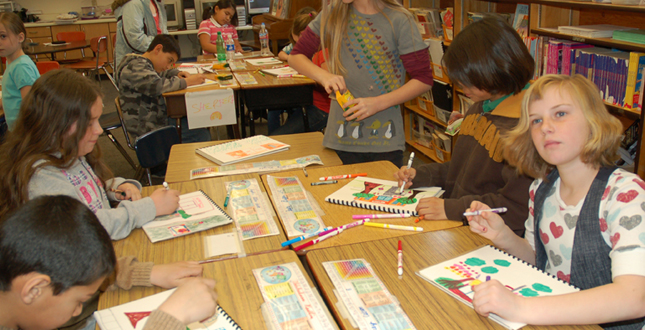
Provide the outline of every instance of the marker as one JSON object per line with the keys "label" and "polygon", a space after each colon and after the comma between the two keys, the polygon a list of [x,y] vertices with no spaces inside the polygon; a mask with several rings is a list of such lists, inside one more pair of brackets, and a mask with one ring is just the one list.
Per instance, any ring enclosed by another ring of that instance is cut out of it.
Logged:
{"label": "marker", "polygon": [[224,203],[224,207],[227,207],[230,197],[230,185],[231,184],[227,185],[227,192]]}
{"label": "marker", "polygon": [[126,193],[123,191],[116,189],[111,189],[109,190],[115,193],[117,193],[124,197],[126,196]]}
{"label": "marker", "polygon": [[276,77],[278,78],[306,78],[306,76],[305,75],[297,74],[281,74]]}
{"label": "marker", "polygon": [[398,267],[397,271],[399,276],[401,276],[403,275],[403,271],[402,248],[402,243],[400,239],[398,242]]}
{"label": "marker", "polygon": [[196,69],[197,73],[198,74],[202,73],[200,71],[200,67],[198,65],[194,65],[192,66]]}
{"label": "marker", "polygon": [[303,167],[303,170],[305,177],[308,177],[308,174],[305,167]]}
{"label": "marker", "polygon": [[303,235],[299,237],[281,243],[281,246],[284,247],[303,240],[307,239],[312,237],[321,235],[324,232],[328,230],[334,228],[330,226],[329,226],[320,231]]}
{"label": "marker", "polygon": [[468,212],[463,213],[464,216],[472,216],[481,215],[481,213],[485,212],[500,213],[504,213],[508,210],[507,209],[506,207],[501,207],[499,208],[495,208],[491,209],[481,210],[476,211]]}
{"label": "marker", "polygon": [[333,180],[341,179],[354,178],[364,176],[362,177],[367,176],[367,173],[358,173],[358,174],[338,175],[334,176],[322,177],[319,178],[320,181]]}
{"label": "marker", "polygon": [[164,186],[165,190],[169,190],[169,188],[168,183],[164,181],[163,184],[163,188]]}
{"label": "marker", "polygon": [[405,226],[389,224],[378,223],[366,222],[364,225],[366,226],[383,228],[392,229],[404,230],[411,231],[417,231],[422,232],[424,228],[420,227]]}
{"label": "marker", "polygon": [[323,236],[334,231],[343,230],[351,228],[365,223],[370,221],[370,219],[364,219],[344,225],[329,229],[324,231],[320,233],[320,236]]}
{"label": "marker", "polygon": [[311,186],[323,185],[330,184],[334,184],[338,182],[337,180],[332,180],[334,181],[327,181],[313,182],[312,181]]}
{"label": "marker", "polygon": [[335,231],[323,236],[319,236],[319,238],[314,240],[312,240],[301,245],[293,248],[294,251],[298,251],[302,249],[318,243],[325,240],[329,238],[337,235],[344,230],[341,230],[343,229],[336,231]]}
{"label": "marker", "polygon": [[[408,171],[411,168],[413,161],[415,155],[413,151],[412,153],[411,151],[408,162],[407,167]],[[402,184],[398,193],[400,194],[403,192],[404,188],[407,183],[407,181],[405,180],[403,180],[403,184]]]}
{"label": "marker", "polygon": [[424,220],[424,215],[420,215],[415,221],[415,223],[417,223],[421,220]]}
{"label": "marker", "polygon": [[411,217],[412,215],[408,213],[403,213],[399,214],[370,214],[352,215],[352,219],[375,219],[394,218],[404,218]]}

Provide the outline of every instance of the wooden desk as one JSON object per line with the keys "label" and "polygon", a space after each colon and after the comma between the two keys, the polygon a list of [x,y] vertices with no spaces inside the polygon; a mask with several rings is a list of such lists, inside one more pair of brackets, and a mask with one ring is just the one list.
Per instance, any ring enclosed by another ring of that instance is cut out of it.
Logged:
{"label": "wooden desk", "polygon": [[[271,136],[273,139],[290,145],[289,150],[256,158],[243,162],[244,163],[263,162],[261,161],[291,159],[311,155],[319,155],[325,166],[331,166],[342,165],[342,162],[334,150],[323,147],[322,143],[323,137],[322,133],[318,132],[304,133],[287,135]],[[181,182],[190,180],[190,170],[198,168],[213,166],[218,166],[218,165],[196,153],[195,149],[227,142],[231,140],[227,141],[215,141],[173,145],[170,153],[165,180],[168,182]]]}
{"label": "wooden desk", "polygon": [[39,43],[34,46],[28,46],[24,49],[25,55],[31,55],[50,54],[52,60],[53,60],[56,52],[62,52],[90,47],[90,43],[89,40],[84,40],[82,41],[73,41],[66,44],[60,45],[46,45]]}
{"label": "wooden desk", "polygon": [[[334,287],[322,265],[322,262],[363,258],[369,263],[377,275],[391,293],[399,300],[402,308],[407,314],[417,329],[505,329],[497,323],[481,316],[472,309],[415,274],[419,270],[465,253],[491,242],[471,232],[467,226],[447,230],[361,243],[311,251],[306,256],[310,268],[328,305],[342,329],[356,329],[339,313],[335,304],[339,301],[333,292]],[[404,274],[402,279],[398,279],[397,271],[397,245],[399,238],[403,243]],[[600,327],[595,326],[528,326],[522,329],[600,329]]]}
{"label": "wooden desk", "polygon": [[[304,107],[313,104],[313,89],[315,85],[315,81],[308,78],[279,78],[275,76],[267,74],[262,75],[260,72],[251,72],[259,84],[247,85],[241,85],[241,93],[243,101],[248,109],[249,115],[250,136],[255,135],[255,131],[253,114],[253,110],[261,110],[268,109],[281,110],[299,107],[303,108],[305,126],[305,130],[308,130],[308,121]],[[245,117],[243,111],[240,111],[240,118],[242,130],[242,137],[246,137],[245,122]]]}
{"label": "wooden desk", "polygon": [[[307,190],[311,192],[325,214],[322,219],[326,226],[336,227],[356,221],[350,216],[358,214],[386,213],[360,208],[346,206],[325,202],[325,198],[354,179],[344,179],[335,184],[311,186],[310,182],[318,182],[318,177],[366,172],[368,177],[389,180],[394,180],[393,175],[398,169],[395,165],[388,161],[376,162],[328,167],[319,167],[307,169],[309,176],[305,177],[302,170],[282,172],[270,175],[282,177],[297,176]],[[298,254],[305,254],[309,251],[335,246],[339,246],[388,238],[413,235],[418,235],[418,232],[357,226],[329,239],[299,251]],[[377,219],[373,222],[387,223],[423,227],[425,231],[433,231],[462,226],[462,222],[445,220],[437,221],[422,221],[415,224],[413,217],[404,219]],[[262,180],[273,203],[273,197],[268,187],[267,175],[262,175]],[[292,245],[297,246],[304,243],[304,241]]]}
{"label": "wooden desk", "polygon": [[[216,279],[216,290],[218,294],[218,303],[238,324],[243,329],[267,329],[261,313],[261,306],[264,302],[259,288],[252,272],[253,269],[292,262],[296,262],[312,288],[316,291],[313,287],[313,282],[307,274],[295,253],[291,251],[281,251],[242,258],[225,260],[204,264],[204,277]],[[101,294],[98,308],[99,310],[111,307],[145,297],[164,290],[160,288],[149,288],[135,287],[128,291],[122,290],[108,291]]]}
{"label": "wooden desk", "polygon": [[[125,239],[113,242],[115,250],[117,256],[126,256],[133,255],[137,257],[139,261],[146,262],[152,261],[157,264],[188,260],[206,260],[204,253],[204,238],[211,235],[227,233],[236,227],[233,223],[196,233],[155,243],[151,243],[148,237],[142,229],[136,229]],[[201,189],[216,203],[221,207],[226,196],[225,181],[231,181],[254,178],[260,182],[259,176],[252,174],[232,176],[170,184],[170,188],[177,189],[183,194]],[[282,250],[281,243],[286,241],[286,236],[279,225],[280,234],[243,241],[246,254]],[[148,196],[161,186],[143,187],[142,195]],[[236,257],[231,255],[225,255],[221,258]]]}

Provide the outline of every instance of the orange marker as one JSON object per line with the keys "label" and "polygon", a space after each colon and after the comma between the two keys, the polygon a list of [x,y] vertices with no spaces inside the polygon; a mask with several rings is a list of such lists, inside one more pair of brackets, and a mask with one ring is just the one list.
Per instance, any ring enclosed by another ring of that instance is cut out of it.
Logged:
{"label": "orange marker", "polygon": [[416,222],[414,223],[418,223],[419,221],[424,219],[424,216],[422,215],[414,221]]}

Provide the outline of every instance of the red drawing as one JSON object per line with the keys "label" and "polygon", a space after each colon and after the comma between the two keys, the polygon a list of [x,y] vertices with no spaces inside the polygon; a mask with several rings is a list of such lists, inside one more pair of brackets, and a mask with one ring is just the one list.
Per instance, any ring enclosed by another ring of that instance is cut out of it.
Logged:
{"label": "red drawing", "polygon": [[555,239],[559,238],[563,233],[563,231],[564,231],[562,226],[558,226],[553,222],[552,221],[549,227]]}
{"label": "red drawing", "polygon": [[549,238],[547,234],[541,231],[543,230],[539,229],[539,233],[543,243],[546,244],[549,242]]}
{"label": "red drawing", "polygon": [[130,313],[126,312],[124,314],[128,317],[134,329],[135,328],[136,328],[137,323],[142,319],[149,316],[152,313],[150,312],[134,312]]}

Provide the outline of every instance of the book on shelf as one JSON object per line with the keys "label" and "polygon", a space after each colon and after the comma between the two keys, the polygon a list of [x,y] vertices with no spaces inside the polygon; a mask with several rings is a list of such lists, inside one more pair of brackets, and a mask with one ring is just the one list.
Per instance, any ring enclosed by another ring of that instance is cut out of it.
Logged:
{"label": "book on shelf", "polygon": [[645,30],[641,29],[633,29],[631,30],[618,30],[613,32],[612,38],[618,40],[636,43],[645,44]]}
{"label": "book on shelf", "polygon": [[[549,274],[539,270],[534,266],[529,264],[490,245],[486,245],[462,255],[420,270],[416,274],[454,298],[472,308],[472,301],[474,294],[472,290],[473,286],[489,280],[495,279],[514,293],[526,297],[551,296],[571,293],[579,291],[579,289]],[[519,329],[527,324],[508,321],[495,314],[490,313],[489,318],[508,329]]]}
{"label": "book on shelf", "polygon": [[614,31],[632,30],[636,28],[606,24],[598,24],[596,25],[589,25],[567,26],[558,26],[558,32],[572,35],[577,36],[592,38],[612,38]]}
{"label": "book on shelf", "polygon": [[431,90],[433,98],[433,105],[435,108],[435,113],[437,113],[437,108],[443,110],[448,111],[452,111],[453,107],[453,89],[451,85],[441,81],[435,80],[433,86]]}
{"label": "book on shelf", "polygon": [[639,65],[636,81],[635,90],[638,95],[634,95],[634,102],[636,103],[636,99],[638,99],[638,104],[633,105],[633,109],[640,110],[642,110],[643,106],[643,95],[645,91],[645,84],[643,80],[644,78],[645,80],[645,64],[642,69],[639,63]]}
{"label": "book on shelf", "polygon": [[366,177],[358,177],[347,184],[332,194],[326,197],[325,201],[331,203],[362,208],[392,213],[407,213],[417,216],[416,207],[420,199],[428,197],[439,197],[443,194],[443,190],[439,187],[432,187],[425,189],[405,189],[402,193],[398,194],[399,188],[397,182]]}
{"label": "book on shelf", "polygon": [[642,75],[640,75],[640,81],[637,81],[639,74],[645,66],[645,53],[637,52],[631,52],[630,54],[627,79],[625,95],[625,102],[624,106],[629,109],[638,110],[636,109],[641,109],[641,105],[640,105],[638,100],[639,96],[639,91],[642,84]]}
{"label": "book on shelf", "polygon": [[512,23],[513,28],[517,31],[520,37],[524,37],[528,36],[529,8],[529,4],[517,4]]}
{"label": "book on shelf", "polygon": [[201,189],[192,193],[184,194],[179,196],[179,208],[173,213],[168,215],[156,217],[153,221],[147,223],[141,227],[148,236],[152,243],[190,234],[228,224],[232,223],[232,218],[225,212],[207,195]]}
{"label": "book on shelf", "polygon": [[[128,330],[143,329],[148,319],[149,315],[166,301],[176,289],[171,289],[153,295],[109,308],[94,312],[94,316],[101,330]],[[189,324],[185,329],[190,330],[202,329],[205,330],[241,330],[241,328],[221,306],[217,306],[217,310],[214,315],[202,321]]]}
{"label": "book on shelf", "polygon": [[262,135],[258,135],[248,138],[196,149],[196,153],[220,165],[227,165],[287,150],[289,149],[290,145],[283,143]]}

